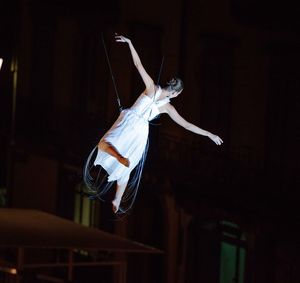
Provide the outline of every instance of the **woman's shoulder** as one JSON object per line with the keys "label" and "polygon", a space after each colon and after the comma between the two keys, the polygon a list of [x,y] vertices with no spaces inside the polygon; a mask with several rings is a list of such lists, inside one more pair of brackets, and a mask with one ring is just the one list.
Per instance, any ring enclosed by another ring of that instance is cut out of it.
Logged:
{"label": "woman's shoulder", "polygon": [[155,83],[154,88],[155,86],[155,91],[161,90],[162,89],[160,85],[157,84],[157,86]]}
{"label": "woman's shoulder", "polygon": [[153,98],[154,95],[160,90],[161,90],[160,86],[158,85],[153,84],[153,85],[150,86],[145,89],[143,93],[144,94],[152,98]]}
{"label": "woman's shoulder", "polygon": [[162,105],[158,105],[158,107],[160,114],[167,113],[167,115],[170,111],[170,110],[173,106],[171,105],[169,100],[167,101],[165,101]]}

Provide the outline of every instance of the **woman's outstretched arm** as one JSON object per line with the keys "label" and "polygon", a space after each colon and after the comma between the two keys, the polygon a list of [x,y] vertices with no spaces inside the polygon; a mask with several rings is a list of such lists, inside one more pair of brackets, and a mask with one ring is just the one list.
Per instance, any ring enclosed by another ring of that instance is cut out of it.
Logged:
{"label": "woman's outstretched arm", "polygon": [[154,82],[152,78],[150,77],[144,68],[142,64],[138,54],[135,49],[132,43],[131,44],[131,40],[121,35],[116,34],[115,37],[117,42],[123,42],[128,43],[131,53],[134,64],[136,67],[138,71],[141,76],[146,88],[147,93],[152,93],[154,89]]}
{"label": "woman's outstretched arm", "polygon": [[171,118],[171,119],[184,128],[194,133],[205,136],[209,137],[210,139],[218,145],[221,145],[223,142],[221,138],[216,135],[215,135],[210,132],[200,128],[189,122],[184,119],[177,111],[174,106],[173,106],[169,103],[165,105],[164,106],[164,112],[166,112]]}

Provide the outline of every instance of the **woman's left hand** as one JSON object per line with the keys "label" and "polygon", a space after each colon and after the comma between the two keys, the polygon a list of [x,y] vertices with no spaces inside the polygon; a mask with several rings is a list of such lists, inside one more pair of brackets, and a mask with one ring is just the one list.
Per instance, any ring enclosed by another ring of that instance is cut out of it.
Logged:
{"label": "woman's left hand", "polygon": [[224,142],[223,141],[219,136],[212,134],[211,133],[208,137],[214,142],[216,143],[214,144],[220,145]]}

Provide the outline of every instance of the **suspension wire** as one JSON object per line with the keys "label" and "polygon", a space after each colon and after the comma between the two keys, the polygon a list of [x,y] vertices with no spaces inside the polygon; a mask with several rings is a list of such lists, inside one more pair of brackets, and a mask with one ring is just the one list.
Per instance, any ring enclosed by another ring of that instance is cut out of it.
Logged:
{"label": "suspension wire", "polygon": [[103,35],[103,33],[101,33],[102,42],[104,49],[106,57],[107,62],[109,67],[110,73],[112,79],[115,92],[117,99],[118,106],[120,113],[123,109],[118,92],[116,85],[115,79],[113,74],[111,66],[110,61],[107,50]]}
{"label": "suspension wire", "polygon": [[[103,33],[101,33],[102,44],[103,44],[104,49],[106,57],[107,62],[109,67],[110,73],[112,79],[115,92],[117,99],[118,106],[120,113],[123,109],[118,92],[116,85],[115,79],[113,74],[111,65],[106,46],[104,39]],[[162,57],[162,61],[161,63],[157,80],[157,86],[159,83],[160,79],[164,62],[164,56]]]}
{"label": "suspension wire", "polygon": [[161,75],[164,62],[164,55],[162,58],[162,62],[161,63],[159,72],[157,80],[157,85],[159,85],[159,83]]}
{"label": "suspension wire", "polygon": [[[160,79],[161,75],[164,62],[164,57],[163,55],[162,59],[159,72],[156,85],[158,86],[159,84]],[[158,123],[154,123],[149,121],[149,124],[156,126],[162,125],[160,123],[156,124]],[[152,113],[152,108],[149,115],[149,117],[150,117]],[[154,94],[153,100],[154,102],[155,96]]]}

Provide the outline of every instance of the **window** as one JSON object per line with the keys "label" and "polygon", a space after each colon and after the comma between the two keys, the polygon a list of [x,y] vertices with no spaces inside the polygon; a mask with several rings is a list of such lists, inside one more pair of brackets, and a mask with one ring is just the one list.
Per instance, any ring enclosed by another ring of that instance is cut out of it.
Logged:
{"label": "window", "polygon": [[95,208],[96,210],[95,202],[89,198],[88,191],[87,187],[82,183],[81,183],[76,186],[75,193],[74,214],[74,220],[75,222],[89,227],[91,226],[95,226]]}
{"label": "window", "polygon": [[5,188],[0,188],[0,207],[6,207],[7,203],[7,189]]}
{"label": "window", "polygon": [[230,222],[225,221],[221,221],[222,233],[221,239],[220,262],[220,283],[244,283],[245,273],[246,251],[246,244],[245,237],[242,233],[238,225]]}

